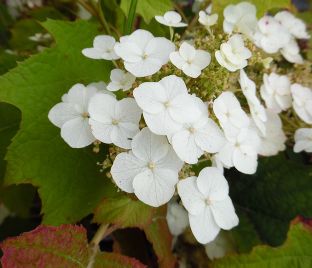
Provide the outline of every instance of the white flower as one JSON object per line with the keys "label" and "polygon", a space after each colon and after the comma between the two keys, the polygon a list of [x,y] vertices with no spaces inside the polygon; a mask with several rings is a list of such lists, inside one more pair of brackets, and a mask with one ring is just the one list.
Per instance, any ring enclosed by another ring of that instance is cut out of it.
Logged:
{"label": "white flower", "polygon": [[169,144],[165,136],[159,136],[150,132],[148,128],[143,128],[133,139],[131,145],[132,150],[126,153],[122,153],[118,154],[111,169],[111,172],[113,179],[119,188],[128,193],[134,193],[143,202],[151,206],[156,207],[160,206],[168,202],[174,194],[175,186],[178,181],[178,173],[182,167],[183,163],[176,155],[172,148]]}
{"label": "white flower", "polygon": [[82,50],[82,54],[87,57],[93,59],[115,60],[119,58],[114,51],[114,47],[116,42],[114,37],[107,35],[100,35],[95,37],[93,43],[93,47],[91,48],[86,48]]}
{"label": "white flower", "polygon": [[55,105],[49,112],[48,117],[51,122],[58,127],[61,128],[61,136],[71,147],[76,148],[80,148],[85,147],[89,145],[96,140],[91,131],[89,123],[88,105],[90,100],[96,93],[100,91],[111,94],[110,92],[104,90],[106,84],[102,83],[93,83],[86,87],[81,84],[76,84],[70,89],[68,93],[63,95],[62,102]]}
{"label": "white flower", "polygon": [[254,5],[247,2],[240,2],[239,4],[235,5],[229,5],[225,8],[223,13],[224,15],[223,30],[227,33],[237,32],[242,33],[248,36],[248,37],[252,36],[252,35],[255,30],[257,25],[256,8]]}
{"label": "white flower", "polygon": [[265,124],[267,120],[267,117],[266,112],[264,107],[260,102],[256,95],[256,86],[254,82],[248,78],[248,77],[244,71],[245,70],[241,70],[240,72],[240,76],[239,81],[242,91],[247,100],[251,115],[252,118],[258,129],[259,129],[264,135],[266,131],[266,127]]}
{"label": "white flower", "polygon": [[178,184],[178,192],[182,200],[183,205],[187,209],[189,216],[190,226],[193,233],[198,242],[205,244],[215,239],[221,228],[222,229],[229,230],[237,225],[239,221],[231,200],[228,194],[229,192],[229,187],[227,181],[219,170],[214,167],[207,167],[200,172],[198,178],[194,177],[190,177],[180,181]]}
{"label": "white flower", "polygon": [[227,235],[225,232],[221,231],[214,240],[205,245],[205,250],[207,255],[210,260],[212,260],[224,257],[227,253],[234,251],[234,247],[235,248],[232,241],[231,240]]}
{"label": "white flower", "polygon": [[171,27],[185,27],[188,25],[185,23],[181,22],[182,20],[182,18],[179,13],[178,13],[174,11],[168,11],[162,16],[155,16],[156,21],[160,23],[161,24]]}
{"label": "white flower", "polygon": [[158,82],[146,82],[141,84],[138,88],[134,89],[133,94],[137,103],[143,111],[144,118],[147,125],[152,132],[159,135],[170,135],[177,131],[181,128],[183,123],[191,122],[197,118],[198,118],[201,113],[200,109],[197,106],[192,96],[188,94],[186,86],[184,82],[181,78],[174,75],[166,76]]}
{"label": "white flower", "polygon": [[275,16],[275,19],[281,23],[295,38],[302,39],[309,39],[310,37],[307,31],[305,23],[301,20],[295,17],[294,15],[287,11],[280,11],[282,12],[278,12]]}
{"label": "white flower", "polygon": [[266,52],[269,53],[275,53],[288,44],[291,38],[291,35],[288,30],[279,23],[274,17],[268,16],[263,16],[258,22],[257,32],[255,33],[254,38],[255,44]]}
{"label": "white flower", "polygon": [[247,61],[252,55],[249,49],[244,46],[244,42],[241,36],[241,35],[236,34],[232,36],[231,36],[229,40],[225,43],[222,43],[219,50],[216,51],[215,54],[216,59],[220,65],[224,67],[230,71],[233,72],[237,70],[242,69],[247,66],[248,62]]}
{"label": "white flower", "polygon": [[293,38],[291,38],[289,42],[280,50],[281,53],[287,61],[293,63],[301,64],[303,63],[303,59],[300,53],[300,49],[295,39]]}
{"label": "white flower", "polygon": [[88,110],[90,117],[89,123],[91,127],[93,135],[100,141],[108,144],[112,143],[122,148],[127,149],[131,149],[131,140],[139,131],[139,122],[142,114],[142,110],[137,105],[133,98],[125,98],[119,101],[114,97],[107,94],[99,93],[94,95],[90,101]]}
{"label": "white flower", "polygon": [[290,82],[289,78],[285,75],[278,75],[275,73],[271,73],[270,75],[264,74],[263,81],[264,82],[260,89],[261,97],[265,101],[266,107],[278,113],[287,109],[291,106],[292,101],[290,87]]}
{"label": "white flower", "polygon": [[120,43],[116,43],[114,50],[115,49],[116,54],[124,60],[125,69],[137,77],[143,77],[151,75],[159,71],[162,66],[168,62],[170,53],[175,50],[175,46],[172,42],[165,38],[161,37],[155,37],[148,31],[139,29],[134,32],[129,36],[125,36],[120,39]]}
{"label": "white flower", "polygon": [[199,14],[199,20],[198,18],[199,23],[203,25],[208,28],[209,28],[217,23],[218,18],[218,14],[211,14],[213,15],[208,14],[204,11],[200,11]]}
{"label": "white flower", "polygon": [[250,121],[246,113],[242,109],[239,102],[235,96],[232,92],[223,92],[214,100],[213,105],[213,110],[220,123],[220,124],[225,131],[237,133],[240,128],[246,127],[249,125]]}
{"label": "white flower", "polygon": [[282,124],[281,120],[278,114],[272,111],[267,109],[266,111],[267,119],[265,123],[265,133],[261,132],[258,127],[258,134],[261,140],[260,146],[259,147],[258,154],[264,156],[273,156],[286,149],[285,142],[287,138],[286,137],[283,131]]}
{"label": "white flower", "polygon": [[201,69],[202,70],[208,66],[211,60],[211,58],[210,53],[203,50],[197,50],[192,46],[186,42],[183,42],[179,49],[179,51],[172,52],[170,55],[170,59],[173,64],[178,68],[182,70],[185,74],[193,78],[197,78],[201,73]]}
{"label": "white flower", "polygon": [[260,139],[256,131],[251,128],[242,128],[236,133],[225,132],[225,136],[227,141],[223,148],[222,148],[218,154],[219,159],[225,166],[230,167],[235,167],[239,171],[246,174],[254,174],[256,171],[258,162],[257,161],[257,154],[259,149],[260,143]]}
{"label": "white flower", "polygon": [[304,122],[308,124],[312,124],[312,89],[308,88],[296,83],[296,84],[291,85],[291,92],[293,99],[293,105],[294,109],[297,114]]}
{"label": "white flower", "polygon": [[166,219],[168,224],[169,230],[172,235],[177,236],[183,233],[186,228],[188,227],[189,223],[187,211],[180,205],[174,201],[173,202],[169,202],[167,208],[167,212]]}
{"label": "white flower", "polygon": [[124,91],[126,91],[130,89],[135,81],[136,78],[130,73],[124,71],[120,69],[113,69],[111,72],[110,77],[111,81],[107,86],[107,90],[112,91],[116,91],[121,89]]}
{"label": "white flower", "polygon": [[294,152],[298,153],[299,152],[304,151],[310,153],[312,152],[312,128],[301,128],[296,130],[294,138],[295,138],[295,141]]}
{"label": "white flower", "polygon": [[186,163],[193,164],[197,163],[199,158],[204,152],[215,153],[221,149],[225,142],[223,133],[216,123],[208,117],[208,109],[206,105],[198,98],[194,97],[196,101],[197,105],[202,111],[202,115],[198,119],[191,123],[184,124],[183,127],[172,136],[171,141],[173,148],[181,160],[185,161]]}

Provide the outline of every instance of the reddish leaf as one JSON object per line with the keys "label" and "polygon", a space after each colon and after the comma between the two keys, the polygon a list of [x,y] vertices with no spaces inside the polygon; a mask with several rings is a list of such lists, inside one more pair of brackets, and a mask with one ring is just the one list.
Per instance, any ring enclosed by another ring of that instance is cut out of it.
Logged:
{"label": "reddish leaf", "polygon": [[[34,267],[38,268],[55,267],[67,267],[65,268],[87,267],[90,257],[91,251],[88,246],[86,231],[83,227],[70,225],[63,225],[58,227],[40,226],[31,232],[25,233],[18,237],[8,239],[1,244],[1,248],[4,254],[1,260],[3,268],[23,268]],[[135,259],[111,253],[98,253],[95,259],[94,267],[127,268],[144,268],[145,266]]]}

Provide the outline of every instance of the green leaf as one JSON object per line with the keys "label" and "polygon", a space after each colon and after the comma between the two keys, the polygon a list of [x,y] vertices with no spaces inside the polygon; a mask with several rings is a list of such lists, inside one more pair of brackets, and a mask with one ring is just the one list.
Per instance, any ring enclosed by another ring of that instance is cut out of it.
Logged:
{"label": "green leaf", "polygon": [[89,83],[108,79],[111,64],[104,61],[97,61],[85,58],[81,53],[82,48],[91,46],[94,36],[98,34],[97,25],[85,21],[71,22],[55,21],[49,20],[42,25],[56,38],[56,46],[30,58],[23,62],[16,68],[0,78],[0,100],[16,105],[22,112],[23,116],[20,129],[9,148],[6,158],[8,162],[5,180],[6,184],[12,184],[31,183],[37,187],[42,201],[42,212],[44,216],[44,223],[57,224],[74,222],[91,213],[98,202],[105,196],[107,183],[111,183],[100,173],[96,164],[99,160],[100,156],[91,152],[90,148],[80,149],[72,149],[60,138],[60,130],[50,123],[47,116],[50,109],[61,100],[61,96],[75,83]]}
{"label": "green leaf", "polygon": [[[284,8],[290,8],[291,6],[291,1],[289,0],[264,0],[260,1],[256,0],[249,0],[246,2],[249,2],[255,5],[257,9],[257,14],[258,18],[262,17],[265,13],[272,9],[279,8],[283,9]],[[219,14],[223,19],[223,11],[226,6],[232,4],[236,4],[242,2],[241,0],[213,0],[213,12],[215,12]]]}
{"label": "green leaf", "polygon": [[121,228],[134,227],[143,227],[152,223],[152,219],[155,209],[145,204],[138,200],[134,200],[132,196],[120,193],[117,193],[114,197],[106,198],[102,201],[95,211],[94,216],[94,221],[100,223],[111,223],[116,225]]}
{"label": "green leaf", "polygon": [[307,268],[312,267],[312,226],[298,221],[297,220],[291,225],[287,240],[281,247],[276,248],[272,248],[268,246],[263,246],[263,245],[255,247],[251,253],[247,255],[235,255],[223,258],[213,263],[213,268],[274,268]]}
{"label": "green leaf", "polygon": [[260,240],[257,232],[254,227],[254,226],[246,214],[238,210],[237,212],[239,219],[239,225],[230,231],[229,234],[231,235],[236,252],[241,253],[246,253],[251,251],[253,247],[259,244],[261,244],[261,240]]}
{"label": "green leaf", "polygon": [[[31,232],[25,233],[18,237],[5,240],[1,245],[4,254],[1,260],[3,267],[69,267],[67,268],[87,267],[91,259],[92,251],[88,244],[86,230],[82,227],[70,225],[63,225],[58,227],[40,226]],[[145,266],[135,259],[112,253],[99,253],[95,255],[94,267],[101,268],[109,267],[112,268],[144,268]]]}
{"label": "green leaf", "polygon": [[[157,15],[163,15],[166,11],[170,11],[173,8],[171,0],[156,0],[158,1],[152,0],[138,0],[136,11],[136,13],[143,17],[146,23],[149,23],[152,18]],[[123,11],[126,15],[127,17],[130,7],[131,0],[121,0],[120,6]]]}
{"label": "green leaf", "polygon": [[257,173],[251,176],[245,175],[241,175],[239,179],[233,177],[233,182],[230,188],[231,196],[236,207],[246,213],[255,227],[261,239],[265,242],[275,246],[282,244],[286,236],[290,220],[297,215],[302,215],[306,217],[312,217],[312,200],[311,177],[312,171],[311,166],[305,166],[300,160],[286,158],[286,152],[274,157],[260,159]]}
{"label": "green leaf", "polygon": [[157,210],[157,214],[155,215],[151,224],[147,225],[144,229],[147,238],[152,244],[155,252],[158,258],[158,263],[160,268],[171,268],[175,267],[176,260],[172,252],[172,235],[170,234],[165,215],[166,215],[166,207],[162,207]]}

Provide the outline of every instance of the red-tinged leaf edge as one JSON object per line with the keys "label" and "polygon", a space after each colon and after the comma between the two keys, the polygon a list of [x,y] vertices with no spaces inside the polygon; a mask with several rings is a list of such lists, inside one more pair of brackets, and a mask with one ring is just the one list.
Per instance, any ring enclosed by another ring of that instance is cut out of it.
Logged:
{"label": "red-tinged leaf edge", "polygon": [[141,263],[141,262],[134,258],[125,256],[115,253],[109,253],[105,252],[97,257],[97,259],[95,263],[95,267],[99,268],[102,267],[107,267],[107,268],[111,267],[115,267],[117,268],[116,265],[121,265],[120,268],[127,268],[125,267],[134,268],[147,268],[147,266]]}

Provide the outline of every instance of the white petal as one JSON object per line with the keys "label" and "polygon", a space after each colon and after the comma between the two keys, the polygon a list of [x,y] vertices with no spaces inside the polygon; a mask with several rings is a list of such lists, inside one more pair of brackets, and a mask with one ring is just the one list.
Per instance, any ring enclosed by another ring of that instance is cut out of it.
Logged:
{"label": "white petal", "polygon": [[125,69],[137,77],[143,77],[152,75],[159,71],[162,66],[162,63],[160,59],[148,57],[148,58],[135,62],[124,62]]}
{"label": "white petal", "polygon": [[169,149],[167,155],[161,159],[156,162],[156,164],[158,168],[169,169],[179,172],[182,168],[184,164],[184,162],[179,159],[179,158],[171,146],[169,146]]}
{"label": "white petal", "polygon": [[151,161],[155,162],[165,157],[168,152],[169,148],[169,145],[165,136],[159,136],[154,134],[147,128],[143,128],[133,139],[131,144],[134,155],[143,161]]}
{"label": "white petal", "polygon": [[209,65],[211,61],[211,57],[209,52],[202,50],[196,50],[196,53],[194,58],[193,63],[197,65],[201,70],[205,68]]}
{"label": "white petal", "polygon": [[161,37],[157,37],[150,40],[145,49],[146,54],[149,58],[153,58],[161,61],[161,65],[166,64],[169,60],[169,54],[175,50],[175,46],[172,42],[165,38]]}
{"label": "white petal", "polygon": [[218,201],[222,200],[228,196],[229,190],[228,182],[227,182],[222,173],[218,168],[214,167],[207,167],[203,169],[202,169],[197,179],[197,186],[200,192],[207,198],[211,201]]}
{"label": "white petal", "polygon": [[82,50],[82,54],[86,57],[93,59],[102,59],[102,51],[99,50],[94,48],[86,48]]}
{"label": "white petal", "polygon": [[154,36],[150,32],[146,30],[139,29],[135,31],[130,35],[128,40],[126,41],[131,41],[136,43],[141,50],[144,50],[150,41],[153,40]]}
{"label": "white petal", "polygon": [[154,207],[158,207],[166,203],[170,200],[174,193],[175,189],[175,185],[178,181],[178,173],[173,171],[169,169],[155,169],[153,172],[149,169],[148,169],[138,174],[134,179],[133,182],[134,191],[137,197],[143,202],[149,205]]}
{"label": "white petal", "polygon": [[76,85],[72,86],[70,90],[68,91],[67,96],[66,98],[67,102],[78,105],[78,108],[76,105],[76,109],[80,109],[80,113],[87,112],[88,105],[90,100],[94,95],[97,91],[95,88],[87,88],[82,84],[74,84]]}
{"label": "white petal", "polygon": [[179,181],[178,186],[177,184],[178,193],[182,201],[183,205],[191,215],[197,215],[202,214],[204,210],[206,205],[205,202],[205,198],[202,193],[198,190],[196,182],[197,177],[189,177],[187,178]]}
{"label": "white petal", "polygon": [[133,185],[133,180],[136,175],[143,171],[146,167],[146,163],[142,161],[135,157],[131,151],[128,153],[121,153],[117,155],[112,166],[111,171],[112,177],[118,187],[124,191],[129,193],[133,193],[134,192]]}
{"label": "white petal", "polygon": [[194,58],[196,54],[196,49],[191,45],[186,42],[183,42],[180,47],[179,50],[179,52],[182,58],[186,61],[193,61]]}
{"label": "white petal", "polygon": [[222,148],[218,154],[218,157],[221,162],[228,167],[232,167],[233,165],[233,156],[234,148],[233,144],[232,144],[228,142]]}
{"label": "white petal", "polygon": [[62,125],[66,122],[70,120],[81,116],[81,114],[77,112],[76,108],[75,110],[75,105],[70,103],[59,103],[52,107],[52,108],[49,112],[48,117],[51,122],[58,127],[62,127]]}
{"label": "white petal", "polygon": [[235,212],[235,210],[232,202],[230,198],[231,197],[227,197],[223,200],[217,201],[212,203],[210,207],[215,221],[220,228],[227,230],[229,230],[238,225],[239,221],[239,220]]}
{"label": "white petal", "polygon": [[164,111],[157,114],[151,114],[143,111],[143,115],[146,123],[150,130],[154,133],[160,135],[170,135],[181,129],[182,126],[181,123],[174,121],[168,112],[168,110],[164,110]]}
{"label": "white petal", "polygon": [[182,68],[186,62],[182,57],[179,52],[175,51],[177,52],[174,52],[170,53],[170,60],[174,66],[175,65],[178,69],[182,69]]}
{"label": "white petal", "polygon": [[214,240],[218,234],[220,230],[220,229],[216,223],[209,207],[205,207],[205,208],[202,213],[201,213],[197,215],[193,215],[189,214],[190,227],[197,241],[202,244],[206,244]]}
{"label": "white petal", "polygon": [[117,103],[115,110],[115,112],[118,117],[118,121],[123,122],[130,122],[135,124],[138,126],[142,114],[142,110],[139,107],[136,102],[133,98],[124,98]]}
{"label": "white petal", "polygon": [[175,75],[169,75],[160,80],[159,82],[164,88],[167,95],[167,99],[170,100],[177,96],[181,94],[186,94],[188,93],[187,88],[183,79]]}
{"label": "white petal", "polygon": [[208,121],[203,128],[198,129],[195,135],[195,140],[198,146],[203,150],[210,153],[215,153],[219,152],[224,145],[225,143],[225,139],[222,131],[221,130],[213,120],[209,119],[208,120]]}
{"label": "white petal", "polygon": [[89,119],[89,123],[91,127],[92,131],[92,135],[93,134],[95,138],[104,143],[109,144],[113,142],[111,138],[111,134],[114,127],[111,123],[102,123],[102,122],[91,119]]}
{"label": "white petal", "polygon": [[172,145],[175,151],[180,158],[182,160],[190,164],[194,164],[198,162],[198,158],[203,154],[203,152],[196,144],[194,135],[189,132],[191,131],[186,130],[182,130],[175,134],[172,138]]}
{"label": "white petal", "polygon": [[174,98],[174,99],[171,103],[171,105],[168,110],[169,110],[170,116],[176,121],[182,123],[188,123],[193,121],[197,119],[201,114],[199,107],[197,107],[196,103],[191,95],[181,94]]}
{"label": "white petal", "polygon": [[115,108],[117,104],[117,100],[113,97],[107,94],[99,93],[98,92],[90,101],[88,111],[91,119],[101,122],[101,123],[110,124],[112,123],[112,119],[114,119],[115,113]]}
{"label": "white petal", "polygon": [[170,232],[172,235],[177,236],[181,234],[182,234],[189,224],[188,215],[185,209],[180,205],[175,202],[169,202],[168,205],[166,218]]}
{"label": "white petal", "polygon": [[93,46],[98,49],[102,50],[106,50],[108,48],[113,48],[115,44],[116,41],[115,40],[112,36],[106,35],[99,35],[95,37],[93,42]]}
{"label": "white petal", "polygon": [[126,42],[122,43],[116,43],[116,46],[115,44],[114,49],[115,53],[125,61],[130,63],[131,62],[135,63],[141,61],[142,59],[143,51],[139,48],[137,44],[133,42]]}
{"label": "white petal", "polygon": [[84,119],[83,117],[79,117],[68,121],[62,125],[61,131],[61,135],[64,140],[73,148],[81,148],[85,147],[89,145],[96,140],[95,139],[95,138],[92,134],[90,126],[88,122],[88,119]]}
{"label": "white petal", "polygon": [[149,113],[156,114],[164,110],[164,103],[168,100],[167,97],[167,93],[166,95],[165,90],[163,87],[160,83],[152,82],[145,82],[135,89],[134,88],[133,94],[138,105],[145,111]]}
{"label": "white petal", "polygon": [[239,149],[235,149],[233,155],[233,163],[236,169],[243,173],[248,174],[253,174],[256,172],[258,163],[257,160],[257,154],[247,155],[249,154],[244,153],[240,150]]}
{"label": "white petal", "polygon": [[201,69],[196,65],[194,63],[190,64],[189,63],[185,63],[182,68],[182,71],[187,75],[193,78],[195,78],[199,77],[201,73]]}

